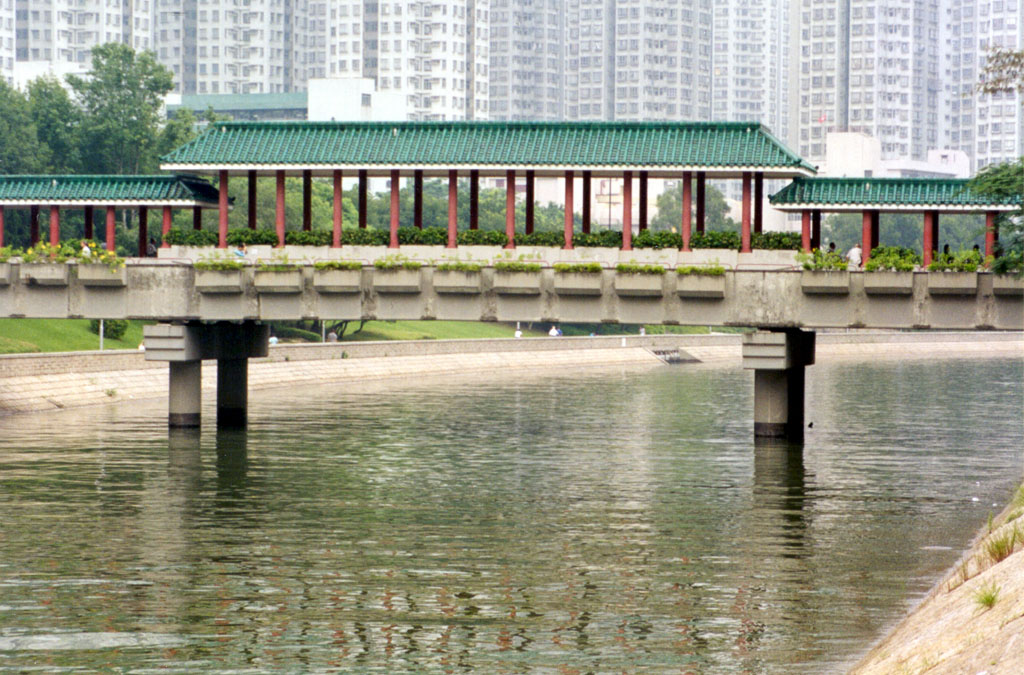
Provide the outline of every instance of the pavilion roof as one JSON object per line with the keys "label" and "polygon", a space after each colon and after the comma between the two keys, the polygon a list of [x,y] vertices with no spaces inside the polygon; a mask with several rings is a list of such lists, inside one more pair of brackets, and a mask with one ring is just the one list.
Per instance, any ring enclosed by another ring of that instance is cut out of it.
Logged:
{"label": "pavilion roof", "polygon": [[307,170],[324,172],[337,169],[366,169],[380,176],[395,168],[406,173],[417,169],[440,175],[449,170],[477,170],[494,176],[510,169],[555,173],[571,170],[590,170],[598,174],[620,174],[623,170],[649,171],[652,175],[675,176],[682,170],[703,171],[715,176],[735,176],[744,171],[763,171],[767,177],[782,178],[814,174],[816,168],[791,151],[760,124],[746,122],[224,122],[212,124],[202,136],[162,157],[163,169],[176,171]]}
{"label": "pavilion roof", "polygon": [[1021,197],[1000,198],[971,191],[967,179],[905,178],[798,178],[770,197],[771,206],[784,211],[797,211],[811,209],[834,211],[885,210],[894,211],[918,211],[934,210],[951,211],[1012,211],[1020,206]]}
{"label": "pavilion roof", "polygon": [[187,207],[191,206],[216,207],[218,200],[218,189],[199,176],[178,175],[0,175],[0,205],[11,206],[40,205],[71,206],[164,206]]}

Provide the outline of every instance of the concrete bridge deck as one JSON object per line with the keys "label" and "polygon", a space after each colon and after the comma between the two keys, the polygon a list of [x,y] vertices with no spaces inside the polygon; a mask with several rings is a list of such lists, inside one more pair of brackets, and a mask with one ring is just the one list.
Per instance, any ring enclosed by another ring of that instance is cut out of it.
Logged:
{"label": "concrete bridge deck", "polygon": [[796,269],[730,269],[720,276],[679,275],[670,266],[663,275],[627,274],[606,266],[600,273],[561,273],[546,265],[540,272],[506,272],[487,265],[478,272],[443,271],[429,264],[419,269],[378,269],[368,264],[359,270],[318,270],[306,263],[285,271],[265,271],[253,266],[226,272],[196,270],[190,261],[134,259],[115,273],[100,265],[0,263],[0,317],[73,318],[133,318],[168,322],[297,320],[310,318],[400,320],[412,319],[674,324],[774,328],[845,328],[975,330],[1021,330],[1024,325],[1024,281],[982,273],[914,272],[808,272]]}

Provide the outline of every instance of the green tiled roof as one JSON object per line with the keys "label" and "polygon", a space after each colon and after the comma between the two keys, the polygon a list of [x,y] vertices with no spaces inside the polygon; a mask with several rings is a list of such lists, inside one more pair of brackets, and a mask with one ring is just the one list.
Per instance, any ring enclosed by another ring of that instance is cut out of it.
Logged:
{"label": "green tiled roof", "polygon": [[967,188],[967,179],[871,178],[799,178],[769,198],[771,204],[777,208],[817,207],[850,208],[863,206],[881,208],[935,208],[948,207],[958,210],[969,210],[975,206],[978,210],[995,207],[999,210],[1009,210],[1021,202],[1020,198],[997,198],[972,192]]}
{"label": "green tiled roof", "polygon": [[96,205],[109,203],[182,204],[217,205],[218,190],[202,177],[184,175],[150,175],[136,176],[114,175],[0,175],[0,203],[80,203],[84,205]]}
{"label": "green tiled roof", "polygon": [[288,92],[290,93],[234,94],[216,94],[182,95],[180,104],[171,104],[167,106],[169,110],[175,110],[181,108],[187,108],[201,112],[211,108],[215,110],[246,111],[257,111],[291,109],[306,109],[308,105],[308,92]]}
{"label": "green tiled roof", "polygon": [[213,124],[202,136],[161,158],[165,167],[197,169],[229,168],[246,165],[384,167],[523,166],[570,168],[600,167],[728,170],[749,167],[793,174],[813,174],[816,169],[793,152],[757,123],[621,122],[227,122]]}

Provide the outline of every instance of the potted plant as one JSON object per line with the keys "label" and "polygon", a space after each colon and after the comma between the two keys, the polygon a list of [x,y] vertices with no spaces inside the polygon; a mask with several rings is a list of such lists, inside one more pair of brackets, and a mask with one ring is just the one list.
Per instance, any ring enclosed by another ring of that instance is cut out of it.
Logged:
{"label": "potted plant", "polygon": [[982,262],[980,252],[972,250],[962,250],[955,253],[943,253],[938,255],[928,267],[928,292],[932,295],[975,295],[977,291],[977,270]]}
{"label": "potted plant", "polygon": [[914,270],[921,262],[920,256],[912,249],[896,246],[873,248],[865,265],[863,279],[865,291],[868,295],[910,295],[913,291]]}
{"label": "potted plant", "polygon": [[77,275],[80,282],[86,287],[124,287],[126,283],[126,274],[125,261],[114,252],[100,248],[96,242],[89,240],[83,240],[79,249]]}
{"label": "potted plant", "polygon": [[363,263],[359,261],[343,260],[330,260],[314,262],[313,285],[315,290],[319,293],[360,293]]}
{"label": "potted plant", "polygon": [[504,295],[539,295],[541,291],[540,287],[542,266],[538,263],[527,262],[520,260],[502,260],[494,263],[495,274],[493,288],[496,293]]}
{"label": "potted plant", "polygon": [[194,261],[195,275],[195,287],[200,293],[209,294],[229,294],[242,292],[242,272],[246,263],[240,259],[213,255]]}
{"label": "potted plant", "polygon": [[557,263],[553,265],[554,273],[554,290],[558,295],[575,296],[597,296],[602,294],[602,273],[603,269],[600,263],[591,262],[589,263]]}
{"label": "potted plant", "polygon": [[989,261],[989,268],[992,273],[993,285],[993,294],[1003,296],[1024,296],[1024,255],[1019,251],[1004,251],[1002,255]]}
{"label": "potted plant", "polygon": [[0,247],[0,286],[8,286],[11,282],[12,272],[16,263],[12,263],[11,259],[17,255],[18,251],[10,246]]}
{"label": "potted plant", "polygon": [[265,294],[293,294],[302,292],[302,266],[290,261],[284,252],[277,252],[268,260],[260,260],[257,265],[254,278],[254,285],[258,293]]}
{"label": "potted plant", "polygon": [[848,270],[848,263],[839,252],[814,249],[811,253],[801,252],[796,255],[797,262],[802,263],[801,290],[807,294],[849,294],[850,276]]}
{"label": "potted plant", "polygon": [[725,267],[716,263],[710,265],[681,266],[677,268],[677,296],[701,299],[721,299],[725,297]]}
{"label": "potted plant", "polygon": [[50,286],[66,286],[68,282],[68,267],[66,263],[70,256],[63,252],[60,247],[52,246],[44,242],[40,242],[21,253],[20,280],[27,285]]}
{"label": "potted plant", "polygon": [[374,261],[373,288],[379,293],[419,293],[421,289],[421,271],[422,263],[405,259],[402,255],[393,255]]}
{"label": "potted plant", "polygon": [[663,281],[666,269],[660,265],[644,265],[631,262],[629,263],[619,263],[616,267],[616,272],[614,286],[616,293],[621,296],[646,297],[659,297],[663,295]]}
{"label": "potted plant", "polygon": [[481,273],[482,265],[478,263],[458,261],[450,261],[438,264],[434,269],[433,278],[433,285],[435,292],[443,294],[474,294],[479,293],[481,286]]}

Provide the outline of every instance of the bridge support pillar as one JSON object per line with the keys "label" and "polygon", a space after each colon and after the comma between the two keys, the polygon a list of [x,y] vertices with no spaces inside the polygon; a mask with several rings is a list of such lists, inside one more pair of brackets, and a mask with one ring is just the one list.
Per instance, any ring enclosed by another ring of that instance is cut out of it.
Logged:
{"label": "bridge support pillar", "polygon": [[269,327],[252,321],[247,321],[237,324],[228,322],[175,324],[158,324],[144,327],[146,361],[168,361],[170,373],[168,416],[169,427],[198,427],[200,423],[201,389],[201,361],[211,359],[217,359],[217,426],[222,427],[242,427],[246,425],[247,409],[247,358],[267,355]]}
{"label": "bridge support pillar", "polygon": [[761,331],[743,336],[743,368],[754,370],[754,438],[785,438],[794,442],[803,442],[805,367],[814,363],[815,333],[796,329],[787,329],[778,331]]}

